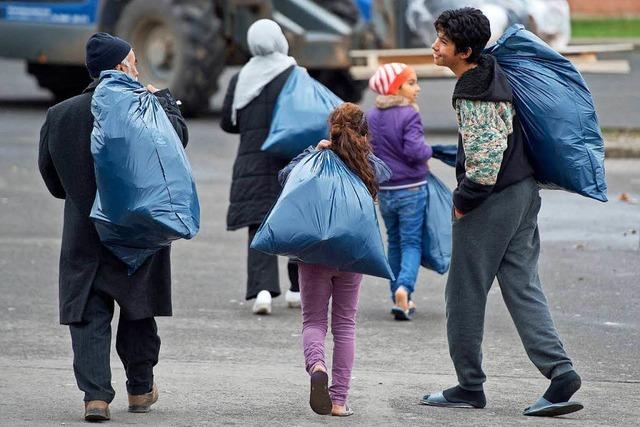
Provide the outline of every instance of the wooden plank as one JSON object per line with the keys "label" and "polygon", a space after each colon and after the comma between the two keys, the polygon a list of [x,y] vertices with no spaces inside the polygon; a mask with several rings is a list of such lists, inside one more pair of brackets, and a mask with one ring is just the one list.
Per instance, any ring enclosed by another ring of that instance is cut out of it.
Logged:
{"label": "wooden plank", "polygon": [[[418,65],[412,66],[416,72],[418,78],[445,78],[454,76],[450,69],[432,64],[425,64],[423,65]],[[352,66],[350,70],[352,77],[357,80],[367,80],[376,72],[376,67],[362,66]]]}
{"label": "wooden plank", "polygon": [[[454,76],[448,69],[436,66],[433,62],[432,49],[428,48],[418,48],[414,49],[352,50],[350,54],[356,64],[350,68],[354,78],[360,80],[368,79],[376,70],[379,65],[392,62],[399,62],[411,65],[416,71],[419,78],[431,78],[450,77]],[[612,44],[573,45],[559,51],[572,62],[581,73],[600,73],[625,74],[630,72],[629,60],[601,60],[597,59],[597,53],[612,52],[621,52],[633,50],[633,43],[620,43]]]}
{"label": "wooden plank", "polygon": [[611,44],[602,44],[580,45],[570,45],[565,48],[558,50],[558,52],[564,55],[578,54],[585,53],[608,53],[619,52],[634,51],[634,43],[613,43]]}
{"label": "wooden plank", "polygon": [[594,62],[598,60],[597,55],[593,53],[580,53],[582,54],[577,54],[565,55],[566,58],[573,62],[575,61],[584,62]]}
{"label": "wooden plank", "polygon": [[432,55],[426,56],[404,56],[399,55],[395,56],[383,56],[376,58],[380,64],[394,63],[392,62],[404,63],[409,65],[430,64],[434,62]]}
{"label": "wooden plank", "polygon": [[[601,60],[599,61],[584,61],[586,62],[576,61],[572,63],[580,73],[608,74],[626,74],[630,72],[630,66],[628,61],[624,60]],[[419,79],[437,78],[449,78],[454,76],[450,69],[432,64],[412,65]],[[377,67],[363,66],[352,66],[350,70],[352,77],[357,80],[368,80],[375,72]]]}
{"label": "wooden plank", "polygon": [[381,49],[359,50],[350,50],[350,57],[365,57],[370,54],[374,54],[379,57],[390,56],[425,56],[432,55],[433,51],[431,48],[413,48],[409,49]]}
{"label": "wooden plank", "polygon": [[422,78],[428,77],[435,78],[454,77],[453,72],[448,68],[440,66],[433,64],[426,64],[424,65],[413,66],[414,70],[415,70],[417,75]]}
{"label": "wooden plank", "polygon": [[[633,43],[618,43],[614,44],[601,44],[579,45],[571,45],[557,51],[564,55],[570,55],[590,53],[596,54],[599,53],[607,53],[632,51],[634,47]],[[355,50],[350,51],[351,58],[366,57],[373,54],[380,58],[389,57],[408,56],[406,57],[417,56],[431,56],[434,51],[430,48],[412,48],[408,49],[387,49]]]}
{"label": "wooden plank", "polygon": [[605,74],[627,74],[631,71],[629,62],[625,60],[599,60],[597,61],[587,61],[589,62],[572,61],[578,71],[582,73]]}

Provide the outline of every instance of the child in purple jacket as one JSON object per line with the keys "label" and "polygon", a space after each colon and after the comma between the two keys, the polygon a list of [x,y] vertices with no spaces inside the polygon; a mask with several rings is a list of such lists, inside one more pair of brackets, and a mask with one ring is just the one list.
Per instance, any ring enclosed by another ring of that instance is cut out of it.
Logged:
{"label": "child in purple jacket", "polygon": [[427,161],[432,155],[432,149],[424,140],[423,127],[416,102],[420,89],[415,71],[407,65],[398,63],[381,65],[369,81],[370,88],[379,95],[376,100],[376,107],[369,111],[367,116],[370,139],[374,154],[384,162],[392,171],[392,178],[381,186],[379,194],[380,209],[388,233],[388,252],[389,262],[396,279],[390,282],[391,296],[395,304],[391,311],[396,320],[410,320],[416,306],[411,299],[420,266],[422,247],[422,233],[426,204],[426,184],[428,173]]}

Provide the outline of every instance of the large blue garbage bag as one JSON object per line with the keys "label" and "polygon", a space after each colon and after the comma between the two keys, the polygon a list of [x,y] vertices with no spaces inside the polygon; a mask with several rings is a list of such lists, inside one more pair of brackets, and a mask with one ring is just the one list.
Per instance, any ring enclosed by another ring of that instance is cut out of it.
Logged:
{"label": "large blue garbage bag", "polygon": [[330,150],[321,150],[313,153],[302,159],[292,170],[279,198],[257,232],[250,247],[266,253],[292,257],[311,264],[323,264],[344,271],[361,273],[390,279],[394,277],[385,254],[373,199],[363,182]]}
{"label": "large blue garbage bag", "polygon": [[124,73],[110,70],[102,73],[100,84],[96,87],[91,106],[94,122],[91,140],[91,150],[94,161],[97,192],[90,216],[95,225],[102,243],[128,266],[129,275],[133,274],[149,256],[179,238],[191,239],[199,231],[199,204],[191,168],[180,140],[156,97],[150,93],[139,83]]}
{"label": "large blue garbage bag", "polygon": [[515,25],[510,27],[496,43],[486,51],[495,57],[504,71],[513,90],[515,107],[523,128],[527,148],[535,171],[536,179],[545,187],[563,189],[602,201],[607,201],[604,165],[604,143],[591,95],[581,75],[570,62],[521,25]]}
{"label": "large blue garbage bag", "polygon": [[322,139],[328,138],[328,115],[343,101],[324,86],[313,78],[303,68],[297,67],[291,73],[280,94],[274,107],[269,134],[261,149],[278,155],[291,160],[311,145],[315,145]]}
{"label": "large blue garbage bag", "polygon": [[449,268],[452,249],[452,223],[451,218],[453,206],[452,197],[452,192],[434,175],[431,173],[427,180],[427,197],[425,219],[423,229],[422,250],[421,265],[440,274],[444,274]]}

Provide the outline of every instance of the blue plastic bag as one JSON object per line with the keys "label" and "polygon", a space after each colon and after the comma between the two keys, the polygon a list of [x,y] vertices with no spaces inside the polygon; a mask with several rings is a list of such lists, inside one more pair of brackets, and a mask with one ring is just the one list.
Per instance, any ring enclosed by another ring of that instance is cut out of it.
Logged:
{"label": "blue plastic bag", "polygon": [[439,160],[448,165],[454,167],[456,166],[457,152],[458,148],[456,144],[452,144],[448,145],[432,145],[432,157]]}
{"label": "blue plastic bag", "polygon": [[156,97],[145,89],[142,85],[124,73],[111,70],[101,72],[101,81],[94,93],[91,106],[94,122],[91,140],[91,150],[94,161],[97,192],[90,216],[104,245],[128,266],[129,275],[133,274],[147,258],[176,239],[182,238],[190,239],[199,231],[199,204],[191,168],[179,138]]}
{"label": "blue plastic bag", "polygon": [[342,271],[361,273],[390,279],[394,277],[385,254],[373,199],[363,182],[330,150],[322,150],[313,153],[302,159],[291,171],[279,198],[257,232],[251,244],[251,248],[267,253],[296,258],[306,263],[327,265]]}
{"label": "blue plastic bag", "polygon": [[538,182],[547,188],[559,188],[602,201],[607,201],[604,165],[604,143],[591,95],[581,75],[570,62],[521,25],[514,25],[507,30],[494,46],[487,49],[487,53],[493,55],[505,73],[513,91],[516,111],[521,122],[528,151]]}
{"label": "blue plastic bag", "polygon": [[421,265],[440,274],[444,274],[449,268],[452,249],[452,224],[451,217],[453,208],[452,193],[435,175],[431,174],[427,179],[427,195],[425,221],[423,229],[422,250]]}
{"label": "blue plastic bag", "polygon": [[310,145],[316,145],[320,140],[328,137],[328,115],[343,101],[324,86],[312,78],[303,68],[296,67],[292,72],[279,95],[274,108],[269,134],[261,149],[278,155],[284,158],[291,159],[298,155]]}

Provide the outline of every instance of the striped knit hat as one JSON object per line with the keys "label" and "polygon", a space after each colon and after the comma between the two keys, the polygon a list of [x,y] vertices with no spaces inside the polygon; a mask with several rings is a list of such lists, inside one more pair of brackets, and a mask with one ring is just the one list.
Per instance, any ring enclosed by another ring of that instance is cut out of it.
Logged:
{"label": "striped knit hat", "polygon": [[407,79],[409,75],[413,70],[412,68],[402,63],[388,63],[380,66],[369,80],[369,88],[380,95],[387,95],[394,94],[398,89]]}

